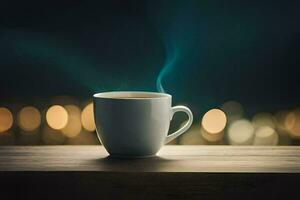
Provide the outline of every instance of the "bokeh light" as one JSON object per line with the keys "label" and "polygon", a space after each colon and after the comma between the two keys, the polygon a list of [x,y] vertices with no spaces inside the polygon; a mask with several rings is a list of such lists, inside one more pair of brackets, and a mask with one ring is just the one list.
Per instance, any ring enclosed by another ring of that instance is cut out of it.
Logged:
{"label": "bokeh light", "polygon": [[293,128],[296,122],[296,114],[293,112],[289,112],[286,116],[284,120],[284,126],[287,131],[292,131]]}
{"label": "bokeh light", "polygon": [[93,108],[93,103],[89,103],[83,110],[81,114],[81,119],[82,125],[84,128],[85,129],[90,132],[95,131],[96,127],[95,126]]}
{"label": "bokeh light", "polygon": [[286,119],[287,117],[290,112],[291,111],[285,110],[281,110],[277,112],[276,112],[275,116],[274,116],[276,120],[276,127],[279,131],[280,129],[280,133],[285,133],[287,129],[286,124],[285,125]]}
{"label": "bokeh light", "polygon": [[[58,145],[63,144],[99,144],[96,133],[94,135],[95,127],[93,108],[93,103],[89,103],[81,110],[79,101],[74,98],[60,97],[51,103],[49,107],[43,104],[35,104],[40,106],[38,107],[46,106],[41,113],[36,107],[31,106],[19,107],[23,104],[7,105],[0,107],[0,145],[12,144],[25,145],[54,144]],[[212,109],[206,112],[201,119],[201,123],[194,123],[190,129],[185,133],[168,144],[192,145],[217,145],[221,144],[240,145],[299,145],[300,137],[300,108],[274,111],[274,115],[270,113],[256,113],[250,121],[243,117],[244,113],[242,105],[235,101],[228,101],[222,105],[221,109]],[[15,120],[12,111],[19,111]],[[19,129],[13,129],[15,122]],[[45,120],[43,120],[42,113],[45,113]],[[57,102],[62,104],[51,104]],[[173,121],[174,124],[179,121]],[[181,126],[185,123],[184,121]]]}
{"label": "bokeh light", "polygon": [[273,128],[273,129],[276,128],[276,120],[274,116],[272,114],[268,113],[259,113],[255,115],[254,116],[252,120],[252,121],[254,128],[257,128],[267,126]]}
{"label": "bokeh light", "polygon": [[286,116],[285,122],[285,126],[288,132],[292,138],[296,139],[300,139],[300,108],[298,108],[291,112]]}
{"label": "bokeh light", "polygon": [[53,105],[47,110],[46,115],[46,120],[49,126],[54,129],[57,130],[63,129],[67,124],[68,120],[68,113],[65,108],[59,105]]}
{"label": "bokeh light", "polygon": [[252,124],[249,120],[243,119],[239,120],[238,120],[229,125],[228,132],[228,140],[231,145],[251,145],[253,141],[254,129],[253,125]]}
{"label": "bokeh light", "polygon": [[208,141],[210,142],[214,142],[218,141],[222,139],[224,134],[224,130],[226,126],[227,120],[225,113],[222,110],[218,109],[212,109],[207,112],[204,115],[201,122],[201,133],[204,138]]}
{"label": "bokeh light", "polygon": [[8,130],[12,127],[13,123],[13,117],[12,113],[8,109],[4,107],[0,107],[0,133],[2,133]]}
{"label": "bokeh light", "polygon": [[253,144],[256,145],[277,145],[278,143],[278,135],[276,131],[272,128],[268,126],[264,126],[257,128],[255,131],[254,139]]}
{"label": "bokeh light", "polygon": [[41,115],[39,111],[39,110],[34,107],[30,106],[28,106],[21,109],[18,115],[18,124],[21,129],[25,131],[29,131],[30,132],[35,130],[40,126],[41,122]]}
{"label": "bokeh light", "polygon": [[66,111],[67,109],[68,115],[68,122],[66,126],[62,129],[63,134],[68,137],[73,137],[77,136],[80,132],[82,128],[81,123],[81,111],[79,107],[75,105],[69,105],[65,106]]}
{"label": "bokeh light", "polygon": [[230,122],[232,122],[242,118],[244,114],[244,112],[243,108],[241,104],[235,101],[226,101],[221,107],[221,108],[225,113],[227,117],[227,121]]}
{"label": "bokeh light", "polygon": [[202,119],[202,127],[209,133],[218,133],[224,130],[224,129],[226,125],[226,121],[227,121],[225,113],[221,110],[217,109],[212,109],[205,113]]}

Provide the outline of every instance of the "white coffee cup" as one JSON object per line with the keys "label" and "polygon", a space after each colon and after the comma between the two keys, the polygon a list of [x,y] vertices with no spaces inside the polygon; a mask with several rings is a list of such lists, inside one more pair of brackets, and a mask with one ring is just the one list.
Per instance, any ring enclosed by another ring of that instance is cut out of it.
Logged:
{"label": "white coffee cup", "polygon": [[[169,142],[188,130],[192,123],[193,119],[193,115],[189,108],[182,106],[171,107],[171,95],[162,93],[144,92],[105,92],[103,93],[98,93],[93,95],[95,120],[98,137],[105,148],[111,156],[122,157],[143,157],[154,156],[160,149],[163,145]],[[185,125],[175,132],[168,135],[169,125],[175,112],[185,112],[189,118]]]}

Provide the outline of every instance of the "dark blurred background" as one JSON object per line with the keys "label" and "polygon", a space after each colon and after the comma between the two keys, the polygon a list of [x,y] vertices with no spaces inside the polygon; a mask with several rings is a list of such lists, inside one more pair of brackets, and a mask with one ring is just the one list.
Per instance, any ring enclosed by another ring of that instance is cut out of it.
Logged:
{"label": "dark blurred background", "polygon": [[[174,104],[183,103],[191,108],[195,116],[195,123],[199,124],[205,112],[213,108],[221,108],[224,103],[230,101],[243,108],[243,117],[250,119],[258,113],[271,114],[275,120],[277,112],[283,110],[290,118],[283,120],[285,125],[291,123],[294,130],[299,121],[297,106],[300,101],[299,87],[300,83],[299,74],[299,43],[299,5],[299,1],[252,1],[248,2],[236,1],[195,1],[191,0],[169,1],[112,0],[108,1],[10,1],[1,2],[0,13],[0,104],[12,112],[14,123],[18,123],[18,112],[25,106],[34,106],[40,111],[42,123],[49,105],[75,105],[82,111],[91,100],[91,95],[96,92],[115,90],[134,90],[157,91],[161,85],[165,91],[173,96]],[[273,125],[275,129],[279,130],[277,125]],[[19,128],[11,129],[18,132]]]}

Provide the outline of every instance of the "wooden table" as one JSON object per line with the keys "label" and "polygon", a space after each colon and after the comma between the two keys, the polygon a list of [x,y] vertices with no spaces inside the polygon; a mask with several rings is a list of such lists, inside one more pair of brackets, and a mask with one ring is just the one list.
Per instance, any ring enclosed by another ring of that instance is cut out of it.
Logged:
{"label": "wooden table", "polygon": [[179,199],[195,198],[212,199],[239,197],[246,199],[251,199],[259,197],[271,198],[286,197],[286,195],[299,195],[298,190],[300,186],[300,147],[260,147],[246,146],[242,147],[234,146],[165,146],[156,157],[144,159],[118,159],[110,158],[102,146],[22,146],[10,147],[0,147],[0,182],[1,194],[10,197],[20,197],[24,199],[53,199],[59,197],[69,197],[81,199],[91,197],[114,199],[118,198],[133,199],[162,199],[166,198]]}

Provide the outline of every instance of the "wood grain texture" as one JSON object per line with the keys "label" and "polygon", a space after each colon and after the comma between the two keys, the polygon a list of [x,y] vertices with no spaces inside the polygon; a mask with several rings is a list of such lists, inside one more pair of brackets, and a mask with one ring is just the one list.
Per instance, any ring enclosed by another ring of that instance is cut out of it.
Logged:
{"label": "wood grain texture", "polygon": [[269,199],[284,199],[290,196],[299,196],[298,192],[300,176],[300,147],[243,147],[221,146],[165,146],[157,157],[145,159],[110,159],[102,146],[45,146],[41,147],[0,147],[0,186],[1,198],[6,199],[92,199],[192,199],[256,199],[260,198]]}
{"label": "wood grain texture", "polygon": [[232,172],[236,172],[283,173],[293,173],[300,172],[300,147],[261,147],[245,146],[241,147],[233,146],[170,146],[163,147],[156,157],[140,159],[120,159],[110,158],[105,150],[102,146],[56,146],[0,147],[0,171],[89,171],[112,172]]}

